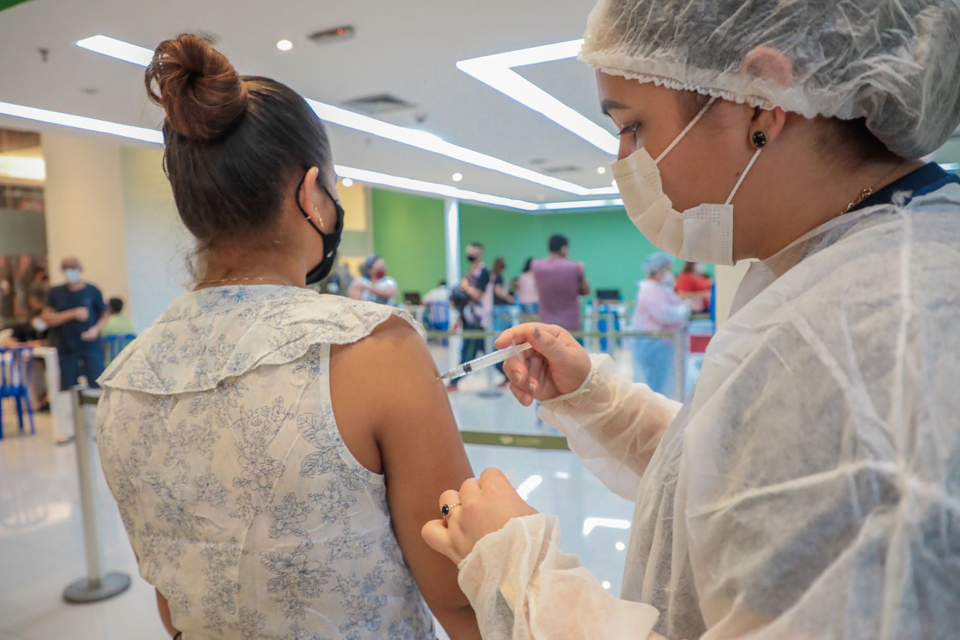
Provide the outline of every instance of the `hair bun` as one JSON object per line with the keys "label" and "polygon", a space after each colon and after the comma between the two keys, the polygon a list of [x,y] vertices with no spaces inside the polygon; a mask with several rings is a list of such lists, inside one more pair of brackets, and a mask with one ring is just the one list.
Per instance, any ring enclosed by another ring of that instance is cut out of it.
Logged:
{"label": "hair bun", "polygon": [[228,59],[199,37],[191,34],[182,34],[176,38],[162,42],[156,49],[152,60],[146,70],[145,81],[149,99],[165,108],[167,124],[179,134],[195,140],[210,140],[220,137],[230,129],[245,112],[248,96],[244,83]]}

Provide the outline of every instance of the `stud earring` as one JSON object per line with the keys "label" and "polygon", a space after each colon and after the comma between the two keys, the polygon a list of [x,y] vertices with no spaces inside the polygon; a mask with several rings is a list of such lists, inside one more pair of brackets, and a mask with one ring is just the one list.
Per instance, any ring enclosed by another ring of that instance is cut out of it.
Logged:
{"label": "stud earring", "polygon": [[752,143],[758,150],[766,146],[768,141],[767,136],[764,131],[757,131],[752,134]]}

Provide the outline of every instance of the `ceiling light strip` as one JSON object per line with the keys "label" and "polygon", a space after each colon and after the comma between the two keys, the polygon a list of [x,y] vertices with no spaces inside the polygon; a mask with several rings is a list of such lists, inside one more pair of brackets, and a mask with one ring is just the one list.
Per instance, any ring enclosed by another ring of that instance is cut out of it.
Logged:
{"label": "ceiling light strip", "polygon": [[561,126],[607,153],[616,155],[619,148],[619,141],[605,129],[519,75],[511,68],[571,58],[578,54],[582,40],[576,40],[481,57],[457,62],[457,67],[462,71],[533,110],[540,113]]}
{"label": "ceiling light strip", "polygon": [[[335,165],[337,176],[366,183],[469,201],[479,202],[496,206],[531,212],[544,211],[555,211],[618,206],[623,205],[621,200],[600,200],[557,202],[540,204],[461,189],[447,185],[423,181],[351,167]],[[0,115],[4,115],[94,132],[108,134],[128,139],[163,145],[163,137],[160,131],[147,128],[130,126],[107,121],[4,102],[0,102]]]}
{"label": "ceiling light strip", "polygon": [[97,35],[77,41],[77,45],[82,48],[141,66],[145,67],[151,62],[154,52],[149,49],[102,35]]}
{"label": "ceiling light strip", "polygon": [[538,205],[520,200],[479,193],[441,184],[428,182],[366,170],[336,165],[335,170],[338,176],[342,178],[347,178],[366,183],[392,187],[397,189],[427,193],[464,200],[481,202],[497,206],[529,211],[535,211],[539,209]]}
{"label": "ceiling light strip", "polygon": [[[445,185],[422,181],[344,166],[336,166],[337,175],[343,178],[350,178],[364,182],[402,189],[479,202],[527,211],[534,211],[538,209],[538,205],[524,201],[459,189]],[[125,138],[157,144],[163,144],[163,137],[160,131],[146,128],[123,125],[101,120],[8,103],[0,101],[0,114],[89,131],[109,134]]]}
{"label": "ceiling light strip", "polygon": [[[482,153],[447,142],[435,135],[423,131],[395,125],[311,99],[306,100],[321,119],[326,122],[361,131],[448,157],[561,191],[583,196],[592,194],[591,190],[571,182],[548,176]],[[87,50],[143,66],[151,61],[153,52],[145,48],[102,35],[98,35],[79,41],[78,45]]]}
{"label": "ceiling light strip", "polygon": [[543,203],[539,206],[539,210],[546,211],[602,208],[619,207],[624,205],[622,199],[606,199],[604,200],[589,200],[562,202]]}
{"label": "ceiling light strip", "polygon": [[132,126],[91,118],[9,103],[0,102],[0,114],[59,125],[101,133],[105,133],[142,141],[159,144],[163,143],[162,133],[158,130]]}

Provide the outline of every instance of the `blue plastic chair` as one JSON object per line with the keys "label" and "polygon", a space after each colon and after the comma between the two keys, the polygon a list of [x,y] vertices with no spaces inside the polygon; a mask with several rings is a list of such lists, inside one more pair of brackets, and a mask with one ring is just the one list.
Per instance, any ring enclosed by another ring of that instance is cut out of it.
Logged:
{"label": "blue plastic chair", "polygon": [[426,304],[428,326],[431,330],[444,331],[449,330],[451,317],[450,306],[447,302],[432,302]]}
{"label": "blue plastic chair", "polygon": [[119,355],[120,351],[133,341],[137,337],[133,334],[124,334],[122,335],[103,336],[101,339],[105,352],[105,364],[108,364]]}
{"label": "blue plastic chair", "polygon": [[[438,331],[448,331],[451,324],[451,315],[450,304],[446,302],[429,302],[425,304],[426,312],[426,322],[429,330]],[[448,342],[446,338],[441,339],[441,346],[447,346]]]}
{"label": "blue plastic chair", "polygon": [[0,348],[0,439],[3,439],[2,420],[2,401],[7,398],[15,398],[20,432],[24,432],[24,409],[26,409],[31,433],[35,434],[34,412],[30,395],[29,385],[32,373],[33,363],[31,347],[13,347],[9,348]]}
{"label": "blue plastic chair", "polygon": [[[612,330],[616,332],[621,332],[621,326],[620,315],[617,308],[619,304],[616,305],[605,302],[597,301],[597,331],[601,333],[606,333],[609,327],[608,323],[612,324]],[[600,338],[600,351],[604,353],[612,353],[616,345],[612,344],[608,344],[608,340],[605,336]],[[619,344],[619,339],[613,339],[618,344]]]}

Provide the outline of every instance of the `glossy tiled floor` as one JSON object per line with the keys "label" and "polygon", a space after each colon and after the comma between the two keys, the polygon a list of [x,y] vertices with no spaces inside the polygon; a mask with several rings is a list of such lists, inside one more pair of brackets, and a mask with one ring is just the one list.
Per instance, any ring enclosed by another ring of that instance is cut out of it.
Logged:
{"label": "glossy tiled floor", "polygon": [[[99,472],[96,481],[99,526],[105,569],[127,572],[134,580],[129,592],[101,604],[71,605],[64,603],[60,594],[69,583],[85,574],[84,551],[77,483],[75,445],[56,446],[52,425],[48,416],[39,415],[36,436],[20,436],[6,411],[5,439],[0,442],[0,640],[160,640],[167,637],[156,613],[153,589],[137,575],[134,556],[128,544],[113,501]],[[502,468],[538,510],[559,515],[563,529],[563,549],[580,554],[586,565],[617,594],[619,590],[632,505],[612,495],[567,452],[540,451],[471,445],[468,450],[476,472],[491,465]],[[489,398],[485,376],[463,382],[463,390],[451,398],[463,429],[544,432],[549,428],[538,424],[533,410],[520,408],[507,393]]]}

